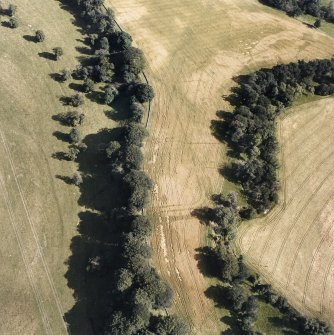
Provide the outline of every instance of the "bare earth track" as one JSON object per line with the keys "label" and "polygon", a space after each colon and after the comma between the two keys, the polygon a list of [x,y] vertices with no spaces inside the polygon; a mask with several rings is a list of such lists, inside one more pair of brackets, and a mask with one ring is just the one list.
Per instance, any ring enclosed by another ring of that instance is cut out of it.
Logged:
{"label": "bare earth track", "polygon": [[[160,273],[172,286],[175,292],[174,310],[188,317],[192,324],[194,334],[219,334],[223,326],[219,321],[222,314],[204,294],[209,284],[198,269],[195,249],[205,244],[205,229],[191,214],[191,210],[210,204],[210,195],[226,190],[229,186],[218,173],[218,167],[225,162],[224,147],[210,134],[210,123],[218,109],[230,108],[221,95],[227,95],[234,84],[232,77],[249,72],[263,66],[272,66],[278,63],[307,59],[331,57],[334,51],[333,40],[320,32],[309,29],[297,21],[259,4],[256,0],[193,1],[109,0],[110,5],[115,11],[118,22],[132,35],[137,45],[145,52],[148,64],[147,75],[156,92],[156,97],[152,105],[153,112],[149,127],[151,135],[145,147],[145,168],[156,182],[149,211],[156,223],[155,233],[152,241],[155,253],[154,262]],[[330,186],[330,176],[317,191],[322,194]],[[277,233],[277,241],[287,234],[282,225]],[[281,262],[285,261],[284,255],[278,259],[277,270],[282,268]],[[309,179],[314,182],[322,177],[316,174]],[[329,169],[329,162],[324,162],[322,169]],[[300,193],[311,203],[307,193]],[[320,130],[326,141],[326,130]]]}

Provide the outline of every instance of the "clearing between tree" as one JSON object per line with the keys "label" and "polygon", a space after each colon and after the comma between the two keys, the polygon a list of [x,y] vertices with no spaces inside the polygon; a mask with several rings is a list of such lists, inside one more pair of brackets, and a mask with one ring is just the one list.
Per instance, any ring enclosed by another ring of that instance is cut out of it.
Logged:
{"label": "clearing between tree", "polygon": [[[221,96],[229,95],[231,87],[236,86],[232,78],[259,68],[304,59],[327,58],[333,55],[333,40],[319,31],[313,30],[281,13],[260,4],[255,0],[225,0],[215,3],[198,0],[194,1],[108,0],[121,26],[130,33],[147,58],[148,66],[147,75],[156,92],[149,126],[151,135],[145,146],[145,169],[156,183],[151,199],[151,206],[148,211],[155,220],[155,233],[152,241],[155,254],[154,263],[161,274],[172,286],[175,293],[174,311],[184,314],[192,322],[194,334],[219,334],[223,326],[218,320],[228,312],[214,308],[214,303],[204,294],[210,283],[199,270],[197,248],[208,243],[206,229],[190,214],[194,209],[208,205],[212,194],[229,191],[234,188],[218,173],[218,168],[227,162],[224,146],[213,137],[210,130],[210,124],[217,110],[230,110],[230,106]],[[271,238],[279,240],[282,236],[276,235]]]}

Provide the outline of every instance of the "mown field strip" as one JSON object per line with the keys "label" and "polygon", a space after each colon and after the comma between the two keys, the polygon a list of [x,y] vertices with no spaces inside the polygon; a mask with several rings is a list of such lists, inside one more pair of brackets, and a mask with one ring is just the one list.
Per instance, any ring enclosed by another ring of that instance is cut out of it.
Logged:
{"label": "mown field strip", "polygon": [[[14,161],[13,160],[11,152],[8,145],[4,134],[2,130],[0,130],[1,141],[6,153],[6,157],[10,165],[11,170],[11,174],[15,180],[15,184],[19,193],[22,207],[23,206],[26,219],[30,229],[32,235],[32,239],[34,240],[37,253],[41,262],[41,267],[45,278],[39,278],[39,287],[41,287],[43,280],[47,286],[49,286],[45,292],[52,291],[52,299],[56,306],[56,308],[52,308],[56,313],[61,321],[62,327],[64,333],[68,334],[67,326],[63,318],[64,312],[59,299],[57,292],[55,288],[49,271],[48,266],[43,255],[42,248],[39,241],[33,221],[29,212],[28,205],[18,180]],[[49,327],[57,329],[57,334],[59,331],[58,324],[50,326],[48,322]],[[43,313],[43,321],[46,317],[44,308]],[[42,300],[42,299],[38,299],[39,301],[39,307]],[[43,299],[48,300],[44,295]]]}

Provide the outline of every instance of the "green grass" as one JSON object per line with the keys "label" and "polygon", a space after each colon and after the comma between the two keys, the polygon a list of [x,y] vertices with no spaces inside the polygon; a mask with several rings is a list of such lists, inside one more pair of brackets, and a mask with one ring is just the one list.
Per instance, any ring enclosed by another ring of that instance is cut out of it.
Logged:
{"label": "green grass", "polygon": [[[3,317],[0,326],[0,334],[45,334],[42,317],[49,320],[50,327],[54,334],[64,334],[65,330],[62,325],[61,315],[74,305],[73,290],[69,288],[65,275],[68,269],[66,262],[72,251],[70,250],[71,240],[77,233],[78,213],[84,209],[78,205],[79,193],[77,188],[57,179],[55,175],[70,176],[76,171],[76,163],[63,161],[52,158],[53,153],[67,150],[68,143],[63,142],[53,135],[55,131],[66,133],[70,130],[51,118],[55,115],[72,109],[63,105],[58,98],[73,94],[74,90],[68,86],[70,82],[60,84],[51,78],[50,74],[58,72],[64,68],[74,68],[78,63],[78,58],[84,56],[85,48],[80,28],[74,25],[72,15],[60,7],[60,2],[36,0],[13,0],[12,3],[18,6],[17,15],[20,25],[17,29],[10,29],[0,25],[0,69],[2,74],[0,80],[0,131],[4,134],[6,146],[0,141],[1,160],[0,165],[1,190],[0,203],[0,215],[2,223],[0,241],[0,252],[3,256],[0,274],[0,296],[1,302],[0,313]],[[106,108],[86,99],[86,103],[81,109],[86,115],[85,125],[81,127],[82,136],[93,133],[104,127],[112,128],[116,124],[105,116]],[[64,48],[64,56],[57,62],[46,58],[53,48],[58,46]],[[45,32],[46,38],[43,43],[33,43],[32,37],[38,28]],[[87,334],[91,334],[89,322],[85,317],[82,321]],[[20,253],[17,236],[21,242],[22,253]],[[2,16],[2,21],[8,21],[8,17]],[[44,265],[40,257],[40,252],[44,258]],[[22,254],[27,262],[24,266]],[[83,303],[82,316],[86,307]],[[35,297],[39,300],[39,308]],[[36,290],[34,296],[33,286]]]}
{"label": "green grass", "polygon": [[[322,31],[332,37],[334,37],[334,24],[332,23],[327,22],[323,20],[321,22],[321,26],[318,30]],[[302,15],[297,19],[300,20],[300,21],[310,25],[313,25],[316,20],[317,19],[313,16],[309,15]],[[314,28],[309,28],[312,29],[316,29]]]}

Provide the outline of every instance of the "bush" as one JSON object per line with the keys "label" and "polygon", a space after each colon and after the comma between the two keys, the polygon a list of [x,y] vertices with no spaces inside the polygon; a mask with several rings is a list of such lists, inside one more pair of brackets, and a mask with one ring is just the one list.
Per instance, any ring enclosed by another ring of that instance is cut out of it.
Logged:
{"label": "bush", "polygon": [[86,78],[84,81],[83,87],[83,91],[86,93],[92,92],[94,88],[94,81],[89,78]]}
{"label": "bush", "polygon": [[8,15],[12,17],[13,16],[14,16],[17,10],[17,6],[13,4],[10,4],[8,8]]}
{"label": "bush", "polygon": [[124,151],[124,160],[125,166],[129,169],[134,169],[139,170],[142,164],[143,160],[143,155],[141,151],[140,147],[139,147],[135,145],[127,145]]}
{"label": "bush", "polygon": [[148,84],[140,83],[141,84],[136,84],[133,89],[134,93],[135,96],[138,101],[142,103],[150,101],[154,98],[155,95],[152,87]]}
{"label": "bush", "polygon": [[185,335],[189,334],[190,330],[189,326],[181,319],[175,316],[171,315],[172,316],[158,316],[156,319],[152,328],[152,330],[155,335]]}
{"label": "bush", "polygon": [[321,19],[317,19],[314,23],[314,27],[316,28],[320,28],[321,26]]}
{"label": "bush", "polygon": [[82,124],[84,121],[85,115],[81,112],[75,111],[71,111],[61,116],[62,122],[67,125],[73,127],[75,127]]}
{"label": "bush", "polygon": [[115,85],[107,85],[104,90],[104,103],[108,105],[112,103],[117,95],[118,95],[118,90],[113,86]]}
{"label": "bush", "polygon": [[143,116],[145,112],[143,105],[137,102],[133,102],[130,107],[130,109],[131,119],[136,122],[140,123],[142,120]]}
{"label": "bush", "polygon": [[132,170],[127,174],[125,175],[124,180],[128,186],[130,193],[128,202],[130,207],[133,207],[139,210],[145,207],[148,199],[149,190],[151,189],[153,185],[151,179],[142,171]]}
{"label": "bush", "polygon": [[60,73],[59,75],[60,81],[64,82],[71,78],[71,71],[67,69],[63,69]]}
{"label": "bush", "polygon": [[15,18],[10,18],[9,23],[10,28],[11,28],[13,29],[18,27],[19,25],[19,23],[17,19]]}
{"label": "bush", "polygon": [[45,39],[45,35],[43,31],[41,30],[37,30],[35,33],[35,38],[36,42],[43,42]]}
{"label": "bush", "polygon": [[106,149],[106,154],[109,159],[114,157],[117,156],[119,151],[121,147],[120,143],[116,141],[111,141],[108,145]]}
{"label": "bush", "polygon": [[124,51],[123,54],[123,64],[124,62],[123,69],[126,71],[134,74],[137,75],[144,70],[145,65],[145,61],[143,53],[140,49],[134,47],[130,47]]}
{"label": "bush", "polygon": [[130,228],[134,235],[137,236],[144,238],[150,235],[152,231],[152,226],[149,220],[146,216],[140,215],[134,218],[130,225]]}
{"label": "bush", "polygon": [[69,135],[70,137],[71,144],[72,143],[77,143],[81,141],[81,136],[79,130],[76,128],[72,128]]}
{"label": "bush", "polygon": [[68,152],[67,156],[71,161],[75,161],[76,160],[78,155],[80,152],[79,148],[76,147],[76,146],[72,146],[69,148],[69,152]]}
{"label": "bush", "polygon": [[78,107],[84,104],[84,99],[82,95],[78,93],[75,94],[70,97],[70,104],[74,107]]}
{"label": "bush", "polygon": [[55,60],[58,60],[63,54],[64,53],[62,48],[61,47],[57,47],[52,49],[53,51]]}
{"label": "bush", "polygon": [[125,127],[124,130],[124,138],[125,142],[127,145],[131,145],[142,146],[143,140],[148,136],[148,132],[147,131],[144,127],[139,124],[135,123],[131,123]]}
{"label": "bush", "polygon": [[76,172],[73,177],[72,179],[73,181],[73,185],[74,183],[77,187],[78,186],[83,183],[83,180],[81,174],[78,172]]}

